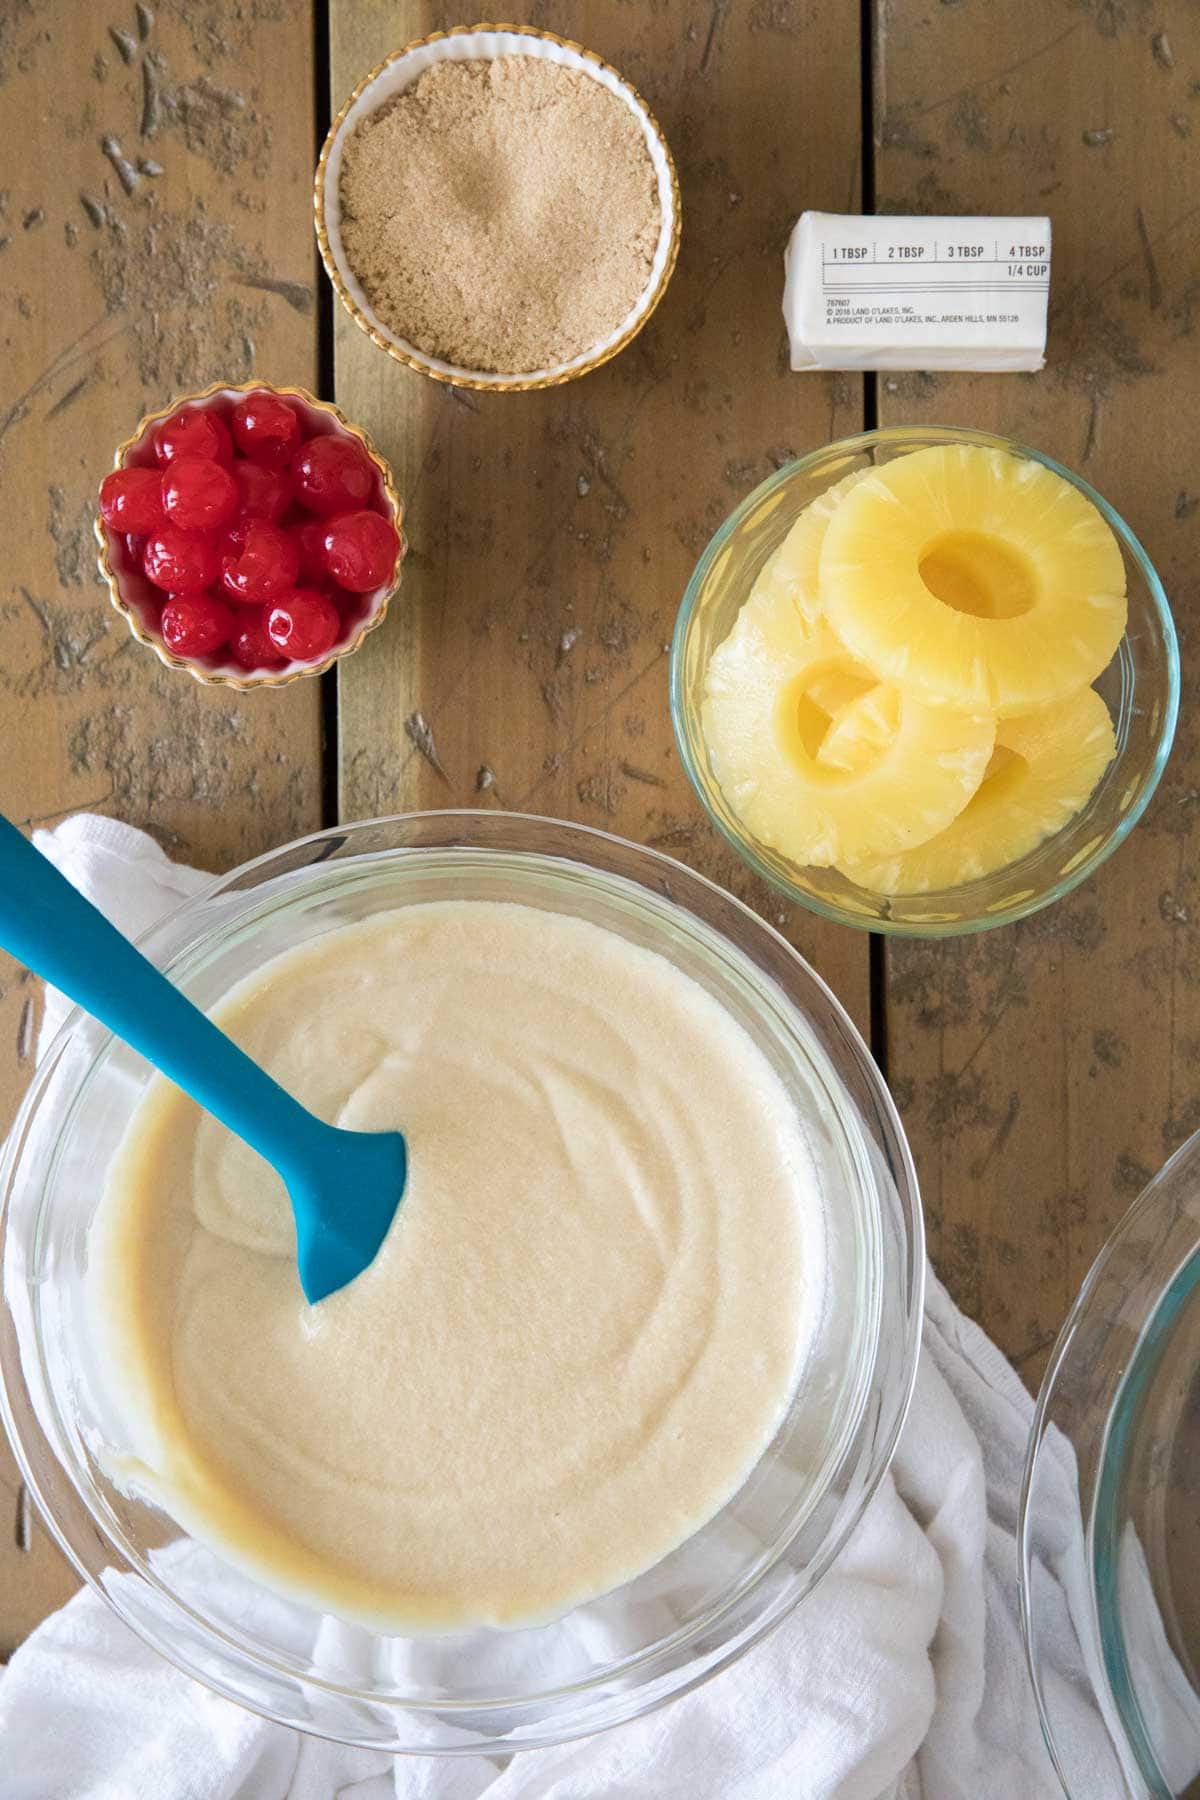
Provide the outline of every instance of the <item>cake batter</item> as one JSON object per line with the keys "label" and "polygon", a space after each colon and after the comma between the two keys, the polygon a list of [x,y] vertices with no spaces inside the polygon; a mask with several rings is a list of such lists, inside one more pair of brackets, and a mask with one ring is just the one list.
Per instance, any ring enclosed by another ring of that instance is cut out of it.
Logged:
{"label": "cake batter", "polygon": [[720,1002],[664,958],[599,926],[527,905],[470,900],[413,905],[330,933],[273,961],[214,1010],[219,1025],[310,1109],[346,1128],[404,1130],[410,1152],[408,1189],[376,1262],[344,1290],[309,1308],[298,1286],[290,1205],[275,1172],[171,1085],[156,1077],[133,1120],[94,1227],[89,1272],[96,1320],[128,1421],[132,1452],[122,1478],[155,1498],[189,1531],[269,1584],[335,1612],[405,1631],[541,1622],[644,1571],[709,1519],[736,1492],[782,1421],[823,1304],[823,1201],[798,1110],[764,1056]]}

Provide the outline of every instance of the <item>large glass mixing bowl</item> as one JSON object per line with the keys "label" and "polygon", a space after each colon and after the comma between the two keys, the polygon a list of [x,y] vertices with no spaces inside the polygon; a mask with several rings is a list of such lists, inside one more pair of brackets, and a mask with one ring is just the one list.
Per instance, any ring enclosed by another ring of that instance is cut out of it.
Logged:
{"label": "large glass mixing bowl", "polygon": [[908,1403],[919,1340],[924,1240],[913,1168],[892,1103],[862,1041],[830,991],[779,935],[727,894],[670,859],[592,830],[508,814],[462,812],[412,816],[331,830],[270,854],[219,880],[146,936],[142,946],[198,1004],[209,1006],[271,957],[340,926],[389,909],[445,898],[508,900],[589,919],[660,953],[709,990],[748,1031],[795,1098],[820,1171],[829,1255],[827,1297],[816,1342],[783,1426],[741,1490],[709,1524],[640,1578],[541,1628],[402,1638],[321,1613],[258,1585],[114,1478],[125,1433],[90,1328],[85,1298],[88,1233],[112,1158],[150,1076],[145,1063],[75,1013],[42,1062],[0,1165],[0,1251],[6,1304],[0,1324],[4,1419],[24,1476],[56,1539],[78,1569],[150,1645],[218,1692],[286,1724],[344,1741],[408,1752],[477,1753],[548,1745],[635,1717],[692,1687],[740,1655],[810,1592],[857,1523],[889,1460]]}
{"label": "large glass mixing bowl", "polygon": [[1200,1795],[1200,1139],[1197,1133],[1173,1156],[1130,1210],[1094,1264],[1056,1346],[1039,1399],[1026,1472],[1020,1519],[1022,1604],[1026,1646],[1047,1742],[1070,1800],[1172,1800]]}

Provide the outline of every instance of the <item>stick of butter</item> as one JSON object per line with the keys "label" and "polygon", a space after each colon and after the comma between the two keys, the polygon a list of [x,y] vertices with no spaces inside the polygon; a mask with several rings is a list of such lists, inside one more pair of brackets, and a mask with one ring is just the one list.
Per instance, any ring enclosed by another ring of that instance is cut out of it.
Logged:
{"label": "stick of butter", "polygon": [[925,369],[1035,371],[1044,367],[1051,238],[1049,218],[848,216],[806,211],[795,225],[785,256],[784,308],[793,369],[876,370]]}

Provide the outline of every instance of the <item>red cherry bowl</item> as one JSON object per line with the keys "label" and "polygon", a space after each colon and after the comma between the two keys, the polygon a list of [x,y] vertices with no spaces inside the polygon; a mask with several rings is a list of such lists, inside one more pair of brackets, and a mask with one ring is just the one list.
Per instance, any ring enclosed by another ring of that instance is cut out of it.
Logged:
{"label": "red cherry bowl", "polygon": [[[237,386],[218,384],[180,398],[142,419],[133,435],[119,446],[101,489],[95,524],[99,569],[112,601],[134,636],[169,667],[184,670],[200,683],[236,688],[279,687],[324,671],[355,650],[382,621],[400,580],[405,549],[404,511],[387,464],[366,435],[334,406],[301,389],[256,381]],[[241,564],[252,519],[270,527],[252,534],[252,583],[226,571]],[[350,517],[365,511],[378,517],[378,527]],[[333,529],[334,554],[326,559],[324,544]],[[387,556],[389,532],[395,541],[394,557]],[[364,591],[350,584],[374,580]]]}

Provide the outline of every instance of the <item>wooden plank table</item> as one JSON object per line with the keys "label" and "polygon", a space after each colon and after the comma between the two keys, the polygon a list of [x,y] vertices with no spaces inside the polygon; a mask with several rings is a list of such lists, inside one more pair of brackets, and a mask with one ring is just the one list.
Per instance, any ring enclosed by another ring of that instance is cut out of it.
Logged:
{"label": "wooden plank table", "polygon": [[1194,6],[1028,5],[996,0],[930,8],[919,0],[890,0],[876,46],[874,188],[879,211],[1050,212],[1054,231],[1049,366],[1038,376],[895,376],[878,380],[879,423],[973,423],[1039,446],[1085,475],[1126,518],[1159,569],[1176,613],[1185,661],[1182,718],[1173,759],[1154,805],[1129,846],[1064,903],[1012,928],[940,944],[888,943],[886,986],[889,1079],[901,1105],[922,1181],[932,1258],[960,1303],[986,1326],[1033,1386],[1097,1248],[1155,1169],[1200,1123],[1200,900],[1194,832],[1200,752],[1189,711],[1196,681],[1189,654],[1200,615],[1197,563],[1200,463],[1200,215],[1200,17]]}
{"label": "wooden plank table", "polygon": [[[315,128],[311,33],[305,6],[259,20],[235,6],[18,4],[0,6],[0,100],[8,142],[0,201],[0,485],[7,536],[0,596],[0,811],[22,825],[51,824],[77,808],[101,811],[153,830],[170,853],[216,869],[321,823],[320,696],[316,683],[302,684],[254,706],[171,673],[133,641],[96,582],[91,524],[95,491],[118,442],[171,393],[253,373],[309,385],[316,379],[316,269],[307,213]],[[6,1445],[0,1451],[0,1656],[76,1586],[75,1579],[22,1498]],[[37,1024],[34,986],[0,957],[0,1109],[6,1126],[28,1073]]]}
{"label": "wooden plank table", "polygon": [[[1029,439],[1086,472],[1126,515],[1165,575],[1188,653],[1200,484],[1197,467],[1200,17],[1188,0],[881,0],[867,45],[856,0],[668,0],[530,4],[525,19],[591,45],[635,81],[662,123],[680,166],[685,232],[678,270],[659,314],[627,354],[577,385],[528,396],[454,394],[390,363],[335,307],[315,266],[308,187],[325,121],[367,67],[409,38],[462,21],[446,5],[345,0],[310,8],[171,0],[138,6],[19,0],[0,9],[0,90],[13,143],[0,204],[0,483],[9,542],[0,588],[0,810],[29,826],[89,807],[152,829],[172,854],[216,869],[336,817],[471,804],[557,813],[660,845],[734,889],[779,924],[871,1031],[903,1110],[924,1183],[934,1263],[1032,1383],[1094,1250],[1147,1175],[1200,1120],[1200,916],[1192,835],[1200,788],[1200,750],[1187,714],[1165,787],[1133,844],[1066,904],[1024,925],[944,945],[877,945],[787,905],[751,877],[707,827],[674,756],[666,706],[666,646],[679,596],[704,542],[742,494],[786,458],[875,421],[973,422]],[[372,430],[408,500],[412,554],[393,616],[336,677],[240,699],[171,676],[128,640],[93,581],[88,518],[102,468],[141,410],[191,386],[252,373],[320,388]],[[1050,366],[1038,377],[801,377],[788,374],[779,309],[782,245],[801,207],[856,211],[864,200],[887,211],[1050,211],[1056,229]],[[0,1654],[71,1590],[74,1580],[21,1500],[8,1459],[0,1466]],[[0,1123],[10,1117],[29,1070],[37,1018],[35,984],[0,962]]]}

